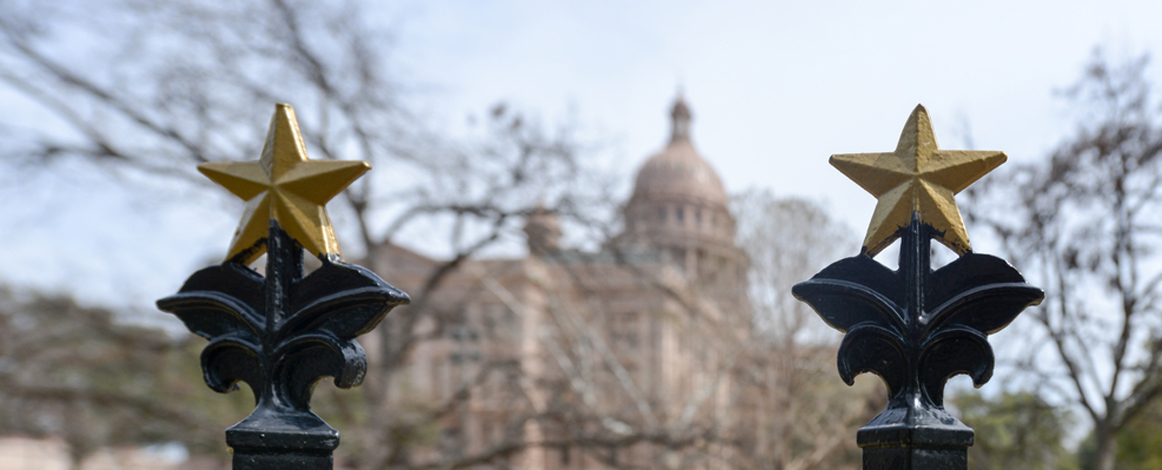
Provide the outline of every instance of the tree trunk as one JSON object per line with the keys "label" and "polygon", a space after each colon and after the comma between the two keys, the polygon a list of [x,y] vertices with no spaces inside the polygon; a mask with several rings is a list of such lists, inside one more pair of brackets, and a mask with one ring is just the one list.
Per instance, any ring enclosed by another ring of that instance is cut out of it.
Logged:
{"label": "tree trunk", "polygon": [[1094,470],[1115,470],[1115,466],[1116,450],[1114,436],[1106,426],[1099,425],[1095,430],[1096,448],[1094,459]]}
{"label": "tree trunk", "polygon": [[83,465],[84,455],[78,453],[70,452],[69,465],[70,470],[81,470]]}

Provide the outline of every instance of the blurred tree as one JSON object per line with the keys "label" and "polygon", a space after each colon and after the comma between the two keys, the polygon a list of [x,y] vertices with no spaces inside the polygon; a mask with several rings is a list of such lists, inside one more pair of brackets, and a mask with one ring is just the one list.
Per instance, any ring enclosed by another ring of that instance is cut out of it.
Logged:
{"label": "blurred tree", "polygon": [[823,339],[827,341],[837,339],[834,331],[825,325],[808,305],[791,296],[791,286],[810,277],[836,259],[858,253],[858,243],[852,230],[831,217],[825,209],[815,202],[795,197],[777,197],[767,190],[752,190],[734,197],[732,208],[738,221],[738,243],[750,256],[749,282],[749,295],[753,307],[755,333],[772,343],[791,345]]}
{"label": "blurred tree", "polygon": [[956,395],[949,403],[959,410],[962,421],[976,431],[975,442],[969,450],[969,468],[975,470],[994,470],[1019,468],[1033,470],[1072,470],[1077,468],[1074,456],[1064,445],[1069,429],[1073,427],[1073,420],[1067,409],[1051,406],[1035,394],[1024,392],[1004,393],[990,400],[979,393],[972,391]]}
{"label": "blurred tree", "polygon": [[1124,470],[1145,470],[1162,468],[1162,403],[1154,402],[1148,410],[1128,423],[1125,431],[1119,435],[1117,442],[1118,451],[1118,468]]}
{"label": "blurred tree", "polygon": [[246,411],[246,397],[225,400],[177,371],[192,372],[197,368],[198,350],[187,347],[192,341],[177,342],[154,330],[116,323],[110,310],[78,306],[70,297],[35,294],[17,295],[6,289],[0,289],[0,430],[31,436],[59,436],[68,444],[73,467],[78,469],[87,455],[105,446],[181,442],[194,449],[221,448],[221,430],[235,421],[238,413]]}
{"label": "blurred tree", "polygon": [[1147,57],[1112,65],[1099,50],[1086,68],[1082,79],[1063,93],[1082,115],[1077,130],[1042,161],[1017,165],[969,190],[980,202],[968,205],[971,217],[990,226],[999,238],[1008,258],[1048,293],[1043,306],[1026,314],[1042,326],[1042,347],[1025,355],[1019,369],[1035,375],[1037,393],[1078,406],[1092,422],[1096,470],[1115,469],[1118,436],[1162,394],[1162,343],[1158,339],[1162,333],[1159,301],[1162,296],[1162,234],[1158,222],[1162,216],[1162,123],[1146,75]]}
{"label": "blurred tree", "polygon": [[[1162,415],[1159,411],[1162,407],[1156,402],[1146,411],[1131,421],[1117,437],[1117,469],[1122,470],[1142,470],[1162,468]],[[1095,437],[1092,433],[1080,444],[1077,455],[1081,470],[1092,470],[1096,468],[1096,444]]]}
{"label": "blurred tree", "polygon": [[754,338],[750,346],[750,360],[740,364],[740,374],[755,399],[753,443],[745,449],[747,465],[734,468],[817,469],[859,468],[860,454],[853,441],[855,429],[869,421],[883,408],[886,397],[880,384],[862,380],[853,388],[846,387],[835,372],[835,357],[839,335],[824,324],[808,306],[791,295],[792,285],[809,278],[835,259],[858,252],[854,232],[835,220],[818,204],[804,199],[776,197],[768,191],[750,191],[735,198],[733,202],[739,223],[738,241],[750,257],[749,294],[753,309]]}

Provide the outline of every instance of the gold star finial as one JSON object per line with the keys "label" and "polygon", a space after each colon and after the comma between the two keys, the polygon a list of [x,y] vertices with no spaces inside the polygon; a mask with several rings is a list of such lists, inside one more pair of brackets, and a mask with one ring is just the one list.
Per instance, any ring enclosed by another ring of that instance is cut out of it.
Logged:
{"label": "gold star finial", "polygon": [[955,195],[1006,160],[1006,155],[999,151],[939,150],[928,114],[923,105],[917,105],[904,127],[894,152],[886,153],[847,154],[832,155],[831,164],[878,199],[877,203],[863,246],[865,254],[874,256],[898,238],[900,228],[908,226],[911,222],[913,212],[918,213],[921,221],[928,224],[938,232],[935,237],[959,255],[972,251],[963,221],[954,199]]}
{"label": "gold star finial", "polygon": [[227,259],[232,259],[242,254],[244,263],[250,263],[266,251],[265,241],[268,235],[269,220],[274,219],[287,234],[312,253],[320,257],[340,254],[339,246],[324,205],[370,168],[370,164],[364,161],[313,161],[308,159],[293,107],[287,104],[277,104],[268,132],[260,160],[256,162],[215,162],[198,165],[198,171],[247,202],[242,219],[229,248]]}

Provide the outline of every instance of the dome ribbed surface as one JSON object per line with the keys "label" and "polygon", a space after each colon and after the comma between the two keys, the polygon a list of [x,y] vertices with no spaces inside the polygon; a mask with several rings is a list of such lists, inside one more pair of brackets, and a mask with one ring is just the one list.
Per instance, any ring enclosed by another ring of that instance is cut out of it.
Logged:
{"label": "dome ribbed surface", "polygon": [[714,169],[699,155],[689,139],[679,138],[671,141],[663,151],[651,157],[638,172],[633,197],[649,197],[656,200],[660,196],[674,196],[680,199],[690,198],[717,205],[725,205],[727,201],[723,184]]}

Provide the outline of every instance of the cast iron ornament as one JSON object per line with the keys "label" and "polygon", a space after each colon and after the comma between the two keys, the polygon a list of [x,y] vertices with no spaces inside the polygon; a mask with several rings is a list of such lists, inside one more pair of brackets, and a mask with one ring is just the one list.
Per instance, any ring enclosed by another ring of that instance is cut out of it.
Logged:
{"label": "cast iron ornament", "polygon": [[[226,262],[194,272],[177,294],[158,301],[158,307],[179,317],[190,331],[209,340],[200,357],[205,381],[211,389],[223,393],[237,389],[237,382],[247,382],[256,397],[256,408],[247,418],[227,430],[227,442],[234,451],[234,469],[289,468],[332,469],[331,451],[338,445],[339,434],[309,409],[312,389],[317,382],[328,375],[340,389],[361,384],[367,367],[366,354],[354,338],[373,329],[393,307],[410,302],[408,296],[363,267],[342,263],[324,204],[370,167],[364,162],[309,162],[291,106],[279,104],[276,109],[261,162],[205,164],[198,169],[249,202]],[[304,277],[303,258],[304,247],[318,257],[323,265]],[[247,265],[265,250],[267,255],[265,277]],[[263,237],[254,239],[256,217],[266,218]],[[289,234],[282,226],[283,220],[294,228]],[[239,245],[239,240],[249,240],[250,246]]]}
{"label": "cast iron ornament", "polygon": [[[963,451],[972,444],[973,432],[944,409],[943,392],[946,381],[957,374],[968,374],[979,388],[991,378],[995,361],[987,336],[1007,326],[1024,308],[1041,303],[1044,291],[1026,283],[1021,274],[1001,258],[972,252],[952,196],[1005,160],[1002,152],[939,151],[925,109],[919,105],[908,120],[895,153],[832,156],[832,163],[879,199],[861,254],[835,262],[810,279],[793,287],[793,295],[812,306],[828,325],[846,333],[837,354],[840,377],[851,386],[859,373],[870,372],[881,377],[889,392],[888,408],[858,432],[858,441],[865,450],[865,468],[963,468]],[[930,266],[931,239],[941,241],[961,256],[935,272]],[[899,269],[894,272],[871,257],[897,238],[901,238]],[[910,454],[914,448],[958,450],[944,455]],[[869,449],[886,449],[891,451],[869,457]]]}
{"label": "cast iron ornament", "polygon": [[[887,386],[891,399],[886,412],[872,421],[872,425],[887,421],[932,424],[957,422],[943,408],[943,390],[946,380],[960,373],[968,374],[979,388],[991,378],[995,360],[986,336],[1006,327],[1025,307],[1038,304],[1044,295],[1041,290],[1026,283],[1021,275],[1005,261],[993,256],[967,252],[951,263],[934,271],[930,268],[929,242],[933,229],[916,217],[903,231],[899,271],[893,271],[864,253],[835,262],[810,279],[793,287],[793,295],[812,306],[828,325],[846,333],[838,353],[838,367],[841,378],[851,386],[857,374],[869,372],[879,375]],[[898,412],[906,412],[907,416],[894,416]]]}

